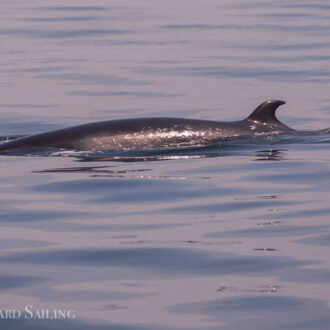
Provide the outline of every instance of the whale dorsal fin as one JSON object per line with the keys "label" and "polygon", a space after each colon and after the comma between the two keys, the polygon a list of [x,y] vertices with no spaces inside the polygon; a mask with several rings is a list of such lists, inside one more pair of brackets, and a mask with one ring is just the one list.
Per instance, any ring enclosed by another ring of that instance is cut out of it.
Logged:
{"label": "whale dorsal fin", "polygon": [[283,125],[283,124],[279,122],[275,115],[275,112],[277,108],[281,105],[285,104],[285,102],[280,100],[268,100],[260,105],[251,113],[249,117],[246,118],[246,120],[261,123],[266,123],[279,124]]}

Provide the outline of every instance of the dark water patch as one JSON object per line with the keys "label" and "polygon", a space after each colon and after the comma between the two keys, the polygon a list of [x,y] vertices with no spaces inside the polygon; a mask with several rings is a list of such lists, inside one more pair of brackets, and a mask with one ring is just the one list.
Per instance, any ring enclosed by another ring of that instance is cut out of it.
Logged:
{"label": "dark water patch", "polygon": [[77,81],[83,84],[92,85],[102,85],[119,86],[117,85],[133,86],[148,85],[152,82],[148,81],[137,80],[129,78],[125,78],[117,75],[109,74],[93,74],[71,73],[60,73],[58,74],[51,74],[39,75],[35,77],[38,78],[53,80]]}
{"label": "dark water patch", "polygon": [[150,98],[160,98],[164,97],[167,98],[183,96],[183,94],[175,93],[150,92],[125,91],[98,91],[98,92],[79,90],[71,90],[73,91],[68,91],[67,94],[75,96],[91,96],[93,97],[98,96],[102,97],[103,96],[129,96],[133,97]]}
{"label": "dark water patch", "polygon": [[[106,11],[110,8],[109,7],[99,6],[81,6],[77,5],[79,6],[53,6],[37,7],[32,9],[35,10],[54,11],[103,11],[101,12]],[[112,9],[117,7],[112,7],[111,6]],[[118,8],[122,8],[120,7],[118,7]]]}
{"label": "dark water patch", "polygon": [[108,178],[103,175],[98,178],[78,180],[76,181],[70,180],[66,181],[49,183],[31,187],[31,189],[40,192],[54,193],[63,192],[78,195],[83,194],[84,198],[90,199],[95,202],[109,202],[126,203],[157,202],[162,202],[175,201],[188,199],[200,198],[202,193],[203,198],[214,196],[231,194],[237,190],[228,188],[221,188],[207,185],[201,186],[199,182],[195,182],[181,181],[179,185],[174,181],[166,180],[159,178],[157,181],[153,180],[143,180],[134,178]]}
{"label": "dark water patch", "polygon": [[178,30],[225,30],[225,31],[230,30],[244,30],[265,31],[269,31],[276,32],[274,31],[287,32],[302,32],[307,33],[326,32],[330,30],[330,26],[317,24],[311,25],[300,25],[287,24],[287,21],[286,24],[269,24],[261,23],[252,25],[236,24],[211,25],[207,24],[188,24],[170,25],[166,25],[160,26],[161,29]]}
{"label": "dark water patch", "polygon": [[[45,121],[40,121],[41,118],[37,119],[37,116],[32,116],[28,121],[23,115],[20,119],[18,115],[13,116],[6,116],[6,119],[2,118],[0,124],[0,131],[3,136],[0,136],[0,141],[6,141],[22,137],[33,134],[40,133],[40,131],[48,131],[63,128],[63,125],[50,122],[50,120],[45,119]],[[16,133],[19,132],[19,134]]]}
{"label": "dark water patch", "polygon": [[326,284],[330,283],[330,272],[328,269],[322,268],[305,268],[303,269],[302,269],[298,272],[293,272],[289,269],[288,269],[280,275],[281,280],[297,283],[299,282],[304,283],[315,283],[313,284],[320,283]]}
{"label": "dark water patch", "polygon": [[[140,212],[132,210],[127,211],[116,208],[116,205],[109,205],[109,210],[97,212],[82,210],[67,212],[58,211],[53,208],[43,212],[25,210],[14,212],[4,212],[0,213],[0,223],[21,228],[34,228],[41,230],[56,232],[62,232],[64,227],[66,232],[107,232],[109,235],[120,232],[125,233],[137,233],[151,231],[158,231],[190,225],[190,222],[184,222],[180,220],[176,222],[164,222],[156,221],[152,223],[141,223],[140,220],[143,216],[144,211]],[[47,245],[46,242],[33,241],[36,243],[30,243],[23,240],[15,244],[15,240],[11,240],[12,243],[7,244],[5,248],[34,247],[31,245],[39,246],[54,245],[51,241]],[[135,215],[137,223],[126,223],[120,220],[122,217]],[[103,223],[97,223],[101,219]],[[73,197],[70,202],[73,203]],[[103,219],[107,219],[106,223]]]}
{"label": "dark water patch", "polygon": [[[320,235],[316,236],[309,237],[296,241],[303,244],[308,244],[315,245],[324,246],[322,245],[330,246],[330,233]],[[329,209],[329,213],[330,215],[330,211]]]}
{"label": "dark water patch", "polygon": [[[300,209],[293,211],[280,211],[282,212],[276,214],[276,218],[279,219],[287,219],[291,218],[293,219],[310,218],[312,223],[312,219],[316,217],[322,218],[330,214],[330,208],[328,207],[320,207],[318,208],[312,207],[308,209]],[[257,216],[256,215],[255,219],[260,219],[264,217]],[[307,189],[303,189],[307,191],[309,190]]]}
{"label": "dark water patch", "polygon": [[[265,170],[273,172],[294,171],[298,170],[303,169],[307,166],[306,163],[292,160],[288,161],[278,162],[271,162],[266,166],[261,162],[252,162],[250,158],[240,157],[241,161],[228,163],[222,163],[221,159],[218,163],[211,165],[207,163],[201,165],[201,167],[195,168],[189,170],[190,175],[194,174],[205,175],[217,174],[224,175],[225,178],[231,174],[239,174],[243,177],[245,181],[249,181],[248,177],[249,173],[254,173],[252,174],[260,173]],[[273,152],[277,153],[277,150],[264,150],[262,151],[254,152],[248,156],[253,156],[257,155],[264,156],[271,156]],[[175,175],[184,175],[187,171],[183,168],[179,168],[177,169],[173,169],[167,173]],[[258,190],[255,195],[251,185],[250,192],[245,198],[256,199],[258,198],[256,196],[261,193]],[[275,193],[275,190],[272,190],[272,193],[282,195],[282,192]],[[242,163],[244,166],[244,173],[242,173]],[[222,152],[218,155],[221,156]],[[222,149],[225,146],[221,146]],[[244,148],[241,145],[240,148]],[[238,197],[241,199],[243,197]]]}
{"label": "dark water patch", "polygon": [[20,223],[43,222],[45,221],[49,222],[54,221],[59,221],[65,219],[77,218],[81,217],[81,213],[77,212],[66,211],[56,210],[49,210],[45,211],[39,210],[14,210],[10,211],[0,211],[0,223]]}
{"label": "dark water patch", "polygon": [[[105,291],[93,290],[87,290],[82,289],[78,290],[57,291],[53,290],[47,293],[47,302],[62,302],[60,303],[83,301],[106,301],[104,302],[112,301],[116,301],[132,299],[148,297],[154,295],[151,293],[135,293],[131,292],[111,291],[103,290]],[[44,292],[43,292],[45,288],[41,288],[40,296],[42,296]],[[39,293],[35,289],[34,294]]]}
{"label": "dark water patch", "polygon": [[183,40],[176,41],[174,40],[167,41],[157,40],[159,39],[153,40],[137,40],[139,39],[131,40],[126,40],[118,38],[117,39],[107,40],[106,41],[102,40],[93,40],[93,45],[97,46],[101,46],[105,44],[109,46],[160,46],[181,45],[185,45],[189,44],[189,41]]}
{"label": "dark water patch", "polygon": [[[197,204],[186,206],[171,208],[169,208],[165,211],[169,212],[182,213],[193,213],[202,214],[215,213],[220,214],[234,212],[243,212],[243,211],[263,209],[271,207],[276,207],[288,205],[295,204],[295,202],[283,201],[270,201],[264,200],[262,201],[255,201],[243,202],[239,201],[235,202],[228,202],[226,203],[220,202],[216,204],[212,203],[206,204]],[[242,188],[241,193],[246,192]],[[252,216],[247,214],[246,217],[250,217]]]}
{"label": "dark water patch", "polygon": [[[241,43],[238,45],[229,44],[231,48],[248,49],[259,51],[263,51],[267,52],[272,51],[301,51],[314,50],[318,49],[318,50],[330,48],[330,44],[328,43],[314,43],[308,42],[310,43],[257,43],[259,44],[249,43],[250,44]],[[304,70],[303,67],[302,70]]]}
{"label": "dark water patch", "polygon": [[9,71],[12,72],[30,72],[34,73],[43,72],[56,72],[72,69],[72,67],[64,66],[41,66],[43,67],[38,67],[19,69],[15,69]]}
{"label": "dark water patch", "polygon": [[[100,324],[100,322],[94,323],[90,321],[65,320],[52,320],[50,323],[49,320],[27,320],[22,319],[13,321],[11,320],[1,320],[0,325],[3,325],[6,330],[52,330],[56,329],[67,330],[88,330],[92,329],[99,330],[164,330],[177,330],[177,327],[173,328],[169,326],[164,326],[160,324],[145,324],[135,323],[134,325],[127,323],[108,323],[105,325]],[[180,329],[185,330],[198,330],[198,328],[190,328],[180,327]],[[114,305],[109,305],[106,311],[108,312],[114,309]],[[206,330],[218,330],[215,328],[209,328]]]}
{"label": "dark water patch", "polygon": [[272,174],[270,173],[266,175],[262,174],[254,177],[254,180],[258,181],[273,182],[286,182],[295,183],[299,182],[301,184],[307,184],[305,183],[314,184],[323,180],[325,182],[329,181],[330,175],[330,170],[320,168],[316,172],[314,167],[313,171],[307,171],[299,173],[295,173],[289,172],[291,173]]}
{"label": "dark water patch", "polygon": [[254,29],[262,31],[264,31],[271,30],[269,31],[292,32],[299,33],[301,32],[307,34],[326,33],[330,31],[330,25],[323,25],[319,24],[309,25],[305,24],[301,25],[285,24],[274,25],[270,24],[259,24],[255,26],[246,26],[245,29],[249,29],[253,30]]}
{"label": "dark water patch", "polygon": [[56,30],[34,29],[0,29],[0,35],[14,36],[21,37],[28,37],[46,39],[62,39],[71,38],[88,37],[92,37],[110,35],[121,35],[130,33],[134,32],[130,30],[118,29],[91,29],[69,30]]}
{"label": "dark water patch", "polygon": [[196,249],[170,248],[155,247],[151,248],[133,247],[133,248],[99,249],[81,249],[77,250],[71,249],[54,250],[22,253],[13,253],[7,256],[0,256],[0,262],[5,263],[14,263],[60,265],[99,267],[119,267],[132,268],[139,271],[160,273],[168,275],[171,274],[175,276],[189,276],[237,274],[249,274],[258,275],[261,271],[263,275],[274,270],[284,269],[292,267],[296,268],[310,263],[306,262],[297,261],[287,257],[269,256],[265,257],[243,256],[245,257],[220,252],[214,253]]}
{"label": "dark water patch", "polygon": [[[0,275],[0,292],[5,292],[5,291],[19,288],[32,286],[46,280],[46,278],[41,277],[37,277],[21,276],[10,274],[12,275]],[[2,318],[1,320],[0,318],[0,326],[1,324]]]}
{"label": "dark water patch", "polygon": [[277,195],[261,195],[260,196],[256,196],[240,197],[235,199],[238,200],[255,200],[262,199],[260,200],[266,199],[270,199],[268,200],[275,199],[280,199],[281,197]]}
{"label": "dark water patch", "polygon": [[[15,320],[9,319],[0,319],[0,326],[7,330],[53,330],[57,329],[66,330],[91,330],[89,329],[98,330],[156,330],[177,330],[177,328],[172,328],[167,326],[163,326],[159,324],[139,324],[113,323],[100,324],[100,321],[95,322],[78,319],[79,317],[79,311],[77,311],[77,319],[67,320],[52,319],[51,321],[48,319],[24,319],[24,317]],[[179,329],[186,330],[193,330],[190,328],[181,328]],[[109,312],[109,310],[114,309],[109,307],[106,312]]]}
{"label": "dark water patch", "polygon": [[23,21],[32,22],[42,22],[49,23],[68,22],[78,22],[97,21],[104,20],[109,18],[110,17],[92,16],[74,16],[72,17],[50,17],[44,18],[46,17],[27,18],[23,19]]}
{"label": "dark water patch", "polygon": [[[291,9],[308,9],[307,13],[308,11],[309,13],[311,9],[318,10],[330,10],[330,5],[321,2],[315,3],[309,3],[297,1],[293,1],[289,2],[285,1],[272,2],[266,1],[250,1],[246,2],[240,2],[239,4],[235,5],[228,6],[228,8],[239,9],[264,9],[275,8],[275,9],[279,8],[284,9],[282,8]],[[323,11],[320,12],[323,13]]]}
{"label": "dark water patch", "polygon": [[[282,54],[278,54],[278,56],[259,56],[254,54],[253,56],[235,56],[230,57],[224,56],[212,56],[207,58],[222,60],[226,60],[235,61],[239,63],[262,63],[264,62],[273,64],[276,63],[281,63],[285,64],[287,63],[291,63],[304,62],[302,63],[311,62],[327,62],[330,60],[330,56],[313,54],[309,55],[298,55],[294,53],[290,56],[285,56]],[[308,120],[304,118],[303,120]],[[311,120],[314,118],[310,118]]]}
{"label": "dark water patch", "polygon": [[305,329],[310,330],[308,329],[322,330],[326,330],[329,328],[330,324],[330,318],[328,317],[323,317],[323,316],[319,318],[319,319],[311,321],[303,322],[298,321],[298,322],[293,320],[292,323],[289,323],[285,325],[286,328],[296,330]]}
{"label": "dark water patch", "polygon": [[266,13],[254,14],[254,16],[259,17],[264,17],[271,18],[282,19],[286,20],[289,18],[320,18],[319,16],[311,13],[302,13],[304,12],[298,13],[293,13],[295,12],[290,13],[278,12],[279,13],[273,12],[271,13]]}
{"label": "dark water patch", "polygon": [[294,82],[300,83],[313,80],[318,77],[324,77],[326,78],[330,76],[330,71],[326,70],[311,70],[279,69],[261,68],[257,67],[253,68],[221,66],[211,66],[199,67],[193,66],[195,67],[171,67],[146,67],[138,68],[137,71],[146,74],[152,75],[156,74],[165,75],[175,75],[191,77],[225,78],[255,79],[263,81]]}
{"label": "dark water patch", "polygon": [[[298,319],[301,326],[305,321],[312,325],[310,329],[326,330],[325,326],[330,324],[329,310],[323,301],[312,299],[298,298],[286,296],[272,296],[244,296],[204,302],[197,302],[175,305],[168,308],[170,312],[184,314],[198,314],[208,316],[210,320],[215,321],[226,322],[220,329],[247,329],[245,330],[260,329],[278,330],[281,329],[301,329],[297,324]],[[285,318],[279,316],[284,313],[287,314]],[[239,317],[236,316],[239,310]],[[291,312],[287,313],[288,309]]]}
{"label": "dark water patch", "polygon": [[293,3],[283,2],[283,6],[286,8],[299,8],[311,10],[311,9],[316,10],[330,10],[330,6],[329,4],[319,3],[297,3],[299,2]]}
{"label": "dark water patch", "polygon": [[114,109],[109,107],[101,110],[94,110],[92,114],[100,114],[100,118],[105,120],[109,120],[109,116],[111,113],[111,119],[115,120],[116,119],[136,118],[143,117],[185,117],[189,118],[193,117],[198,117],[202,112],[207,111],[212,111],[215,109],[207,109],[203,108],[199,109],[177,109],[175,108],[171,109],[167,109],[162,111],[159,109],[151,109],[139,107],[133,108],[122,108]]}
{"label": "dark water patch", "polygon": [[307,82],[314,83],[320,83],[318,84],[325,83],[329,83],[330,81],[330,79],[324,78],[314,78],[312,79],[311,79]]}
{"label": "dark water patch", "polygon": [[52,245],[52,243],[44,241],[33,240],[27,239],[1,239],[0,242],[0,250],[5,251],[9,249],[26,248],[44,247]]}
{"label": "dark water patch", "polygon": [[240,311],[244,314],[248,314],[250,312],[261,310],[265,312],[268,310],[272,310],[274,312],[284,310],[289,307],[296,309],[302,307],[302,304],[299,299],[295,299],[290,297],[258,297],[253,296],[249,297],[229,298],[220,300],[212,301],[204,303],[192,303],[182,304],[170,307],[169,308],[170,312],[181,313],[186,313],[190,314],[194,313],[203,314],[207,315],[223,311],[231,312],[229,311]]}
{"label": "dark water patch", "polygon": [[160,26],[161,29],[178,30],[190,30],[188,29],[197,30],[204,30],[223,29],[227,29],[233,26],[233,25],[219,25],[199,24],[179,24],[175,25],[173,24],[171,25],[164,25]]}
{"label": "dark water patch", "polygon": [[119,119],[128,118],[128,116],[133,117],[137,116],[141,114],[144,116],[146,109],[141,107],[114,109],[109,107],[109,108],[104,109],[100,110],[94,110],[93,113],[100,114],[104,119],[108,119],[110,114],[113,119]]}
{"label": "dark water patch", "polygon": [[[35,109],[43,108],[56,108],[61,106],[57,104],[31,104],[25,103],[15,104],[2,104],[4,103],[0,104],[0,107],[5,108],[37,108]],[[3,120],[4,118],[0,119]]]}
{"label": "dark water patch", "polygon": [[[67,223],[64,230],[74,232],[78,231],[82,232],[101,231],[105,232],[106,230],[109,234],[109,238],[119,238],[121,237],[111,236],[112,233],[116,232],[131,233],[151,231],[158,231],[167,229],[180,227],[189,225],[189,223],[159,223],[159,222],[151,224],[127,224],[123,223],[115,224],[93,224],[93,220],[99,216],[90,217],[90,224],[74,222]],[[109,219],[109,223],[115,216],[119,218],[125,214],[121,213],[116,215],[110,214],[108,215]],[[63,224],[58,224],[57,228],[53,228],[53,230],[58,231],[63,231]],[[138,216],[138,211],[130,214],[137,214]],[[120,242],[122,244],[126,242]]]}
{"label": "dark water patch", "polygon": [[[265,1],[248,1],[246,2],[241,2],[237,4],[233,4],[225,6],[225,8],[237,10],[240,9],[263,9],[263,10],[275,7],[277,6],[273,2]],[[223,8],[222,6],[218,8]],[[281,0],[281,4],[283,3]]]}
{"label": "dark water patch", "polygon": [[249,238],[254,237],[290,237],[306,235],[318,234],[328,230],[330,230],[330,225],[328,226],[323,225],[305,226],[281,225],[275,226],[259,226],[256,228],[252,228],[233,231],[226,231],[210,233],[204,236],[211,238],[240,238],[245,237]]}

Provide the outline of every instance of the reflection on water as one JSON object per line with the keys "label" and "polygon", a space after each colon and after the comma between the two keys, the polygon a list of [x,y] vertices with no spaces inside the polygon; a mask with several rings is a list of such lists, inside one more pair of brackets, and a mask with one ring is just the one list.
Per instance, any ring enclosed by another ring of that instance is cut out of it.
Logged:
{"label": "reflection on water", "polygon": [[58,1],[54,5],[40,0],[29,2],[2,0],[0,66],[1,104],[0,141],[88,122],[137,117],[177,117],[216,120],[240,120],[250,114],[256,105],[268,99],[285,99],[288,105],[278,112],[278,118],[298,131],[290,135],[232,139],[208,146],[129,151],[81,152],[70,150],[39,150],[0,156],[1,169],[0,180],[0,310],[9,309],[23,310],[27,304],[35,309],[75,309],[76,319],[8,319],[0,317],[0,328],[9,330],[92,329],[101,330],[254,329],[330,329],[329,292],[330,271],[328,247],[330,242],[329,227],[329,93],[330,85],[329,57],[330,5],[325,1],[240,1],[190,0],[157,2],[130,0],[124,2],[100,0]]}

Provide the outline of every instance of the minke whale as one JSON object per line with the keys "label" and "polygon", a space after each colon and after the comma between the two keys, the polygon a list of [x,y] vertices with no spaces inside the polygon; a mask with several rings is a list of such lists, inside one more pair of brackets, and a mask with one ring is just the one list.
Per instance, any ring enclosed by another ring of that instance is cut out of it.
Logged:
{"label": "minke whale", "polygon": [[236,137],[253,136],[268,134],[280,134],[295,131],[281,122],[275,116],[276,109],[286,102],[279,100],[269,100],[259,105],[245,120],[228,122],[177,118],[142,118],[104,121],[85,124],[47,132],[19,138],[0,144],[0,154],[18,150],[35,150],[45,148],[54,148],[84,151],[123,150],[188,146],[209,144]]}

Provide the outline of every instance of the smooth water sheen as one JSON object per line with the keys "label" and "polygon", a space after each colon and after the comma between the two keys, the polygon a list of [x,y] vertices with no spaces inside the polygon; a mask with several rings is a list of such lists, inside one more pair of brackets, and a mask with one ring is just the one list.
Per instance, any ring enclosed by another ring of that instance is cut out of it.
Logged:
{"label": "smooth water sheen", "polygon": [[288,102],[277,111],[279,119],[288,126],[310,133],[235,139],[208,146],[127,151],[84,152],[49,150],[13,156],[1,155],[0,200],[0,310],[22,310],[31,304],[34,310],[75,310],[76,318],[54,319],[50,317],[27,319],[22,316],[16,319],[0,318],[0,329],[48,330],[53,329],[105,330],[204,329],[328,330],[330,326],[330,203],[329,160],[330,128],[330,4],[324,0],[313,2],[305,0],[273,1],[186,0],[172,1],[127,0],[5,1],[1,2],[0,55],[0,134],[1,140],[94,121],[138,117],[181,117],[212,120],[240,120],[248,116],[256,106],[268,99],[282,99]]}

